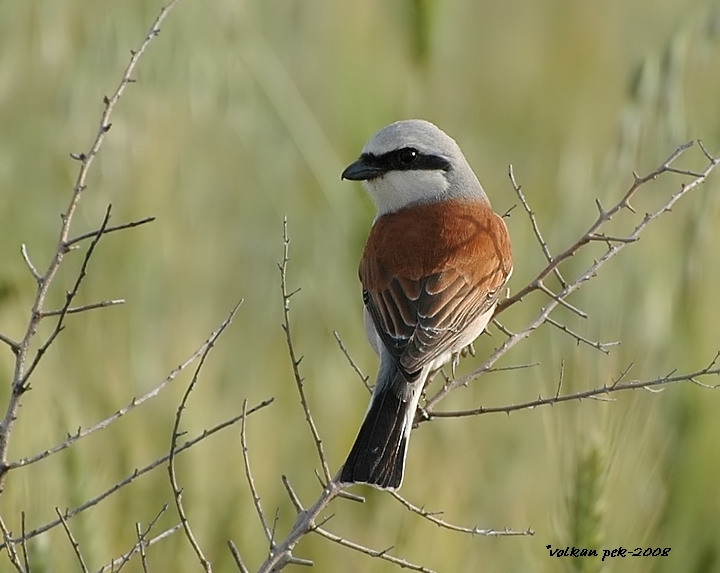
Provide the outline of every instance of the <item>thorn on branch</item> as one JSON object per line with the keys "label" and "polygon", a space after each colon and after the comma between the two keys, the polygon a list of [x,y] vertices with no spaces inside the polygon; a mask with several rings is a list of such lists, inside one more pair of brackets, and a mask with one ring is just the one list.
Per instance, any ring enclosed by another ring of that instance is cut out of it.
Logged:
{"label": "thorn on branch", "polygon": [[564,360],[561,360],[560,371],[560,373],[558,383],[556,390],[555,396],[556,400],[560,395],[562,385],[564,378],[564,374],[565,370],[564,365]]}
{"label": "thorn on branch", "polygon": [[578,344],[583,343],[588,345],[606,354],[610,354],[608,348],[619,345],[619,341],[604,343],[588,339],[589,338],[584,337],[570,329],[565,325],[560,323],[549,317],[547,317],[546,322],[572,337]]}
{"label": "thorn on branch", "polygon": [[30,271],[32,275],[38,284],[42,283],[43,279],[42,275],[38,272],[36,268],[31,261],[28,253],[26,244],[21,244],[21,253],[24,261],[26,265]]}
{"label": "thorn on branch", "polygon": [[632,361],[621,373],[617,379],[613,381],[610,387],[610,389],[614,389],[617,385],[619,383],[625,378],[632,368],[634,364]]}
{"label": "thorn on branch", "polygon": [[323,537],[340,545],[375,558],[379,558],[404,568],[425,573],[434,573],[434,571],[423,566],[415,564],[403,559],[393,556],[388,553],[392,547],[382,550],[375,550],[360,544],[348,540],[321,528],[317,528],[315,532]]}
{"label": "thorn on branch", "polygon": [[508,218],[510,217],[511,213],[517,206],[517,204],[514,204],[508,208],[501,216],[503,219]]}
{"label": "thorn on branch", "polygon": [[665,389],[666,388],[654,388],[645,386],[643,389],[651,393],[656,394],[662,393]]}
{"label": "thorn on branch", "polygon": [[[114,232],[132,228],[146,224],[155,221],[156,217],[147,217],[142,219],[114,226],[108,227],[104,230],[104,235]],[[99,230],[94,230],[89,232],[81,234],[74,238],[69,240],[64,244],[68,247],[70,247],[86,239],[95,237]]]}
{"label": "thorn on branch", "polygon": [[[672,167],[668,167],[664,170],[667,172],[683,175],[685,175],[696,178],[700,178],[703,177],[703,173],[696,172],[691,170],[685,170]],[[680,185],[684,187],[684,182]]]}
{"label": "thorn on branch", "polygon": [[336,514],[330,514],[322,519],[318,524],[313,526],[313,530],[323,526],[332,519],[335,515]]}
{"label": "thorn on branch", "polygon": [[[45,318],[53,316],[58,316],[63,314],[74,314],[107,307],[120,305],[126,302],[124,299],[115,299],[113,300],[106,300],[77,307],[71,307],[48,311],[44,311],[40,313],[40,318]],[[66,296],[71,297],[72,293],[68,292]]]}
{"label": "thorn on branch", "polygon": [[339,345],[341,350],[350,364],[351,366],[363,383],[363,384],[371,395],[373,390],[369,382],[369,376],[364,375],[364,374],[354,360],[350,355],[349,352],[337,331],[333,331],[335,338]]}
{"label": "thorn on branch", "polygon": [[495,536],[517,536],[534,535],[534,532],[530,529],[522,531],[513,530],[506,527],[502,530],[490,529],[481,529],[476,525],[472,527],[467,527],[453,524],[443,520],[439,516],[444,515],[442,511],[427,511],[424,506],[418,507],[396,492],[389,492],[392,496],[410,511],[419,515],[439,527],[453,531],[472,535]]}
{"label": "thorn on branch", "polygon": [[538,289],[543,292],[549,297],[554,300],[559,304],[576,314],[583,319],[587,319],[588,317],[587,313],[584,312],[568,302],[566,299],[567,294],[562,293],[558,295],[550,289],[546,287],[542,281],[538,281]]}
{"label": "thorn on branch", "polygon": [[0,342],[2,342],[9,346],[12,352],[17,356],[21,349],[20,344],[4,334],[0,333]]}
{"label": "thorn on branch", "polygon": [[344,490],[342,490],[338,493],[338,497],[346,499],[350,501],[361,503],[365,503],[365,498],[359,495],[353,494],[348,492]]}
{"label": "thorn on branch", "polygon": [[713,157],[707,150],[704,145],[702,141],[703,140],[697,140],[698,144],[701,149],[703,153],[710,163],[713,166],[717,165],[720,161],[720,158]]}
{"label": "thorn on branch", "polygon": [[[549,264],[553,265],[554,259],[546,242],[540,230],[536,217],[524,195],[521,187],[516,181],[512,165],[510,165],[508,172],[512,186],[519,200],[529,219],[534,234],[544,256]],[[567,285],[567,283],[561,274],[556,264],[553,269],[553,273],[564,289]]]}
{"label": "thorn on branch", "polygon": [[608,248],[611,248],[613,242],[618,243],[632,243],[638,241],[640,237],[624,237],[607,235],[603,233],[596,233],[588,235],[589,241],[596,241],[603,242],[607,244]]}
{"label": "thorn on branch", "polygon": [[291,555],[288,559],[288,564],[292,564],[311,567],[315,565],[313,561],[309,559],[299,558]]}

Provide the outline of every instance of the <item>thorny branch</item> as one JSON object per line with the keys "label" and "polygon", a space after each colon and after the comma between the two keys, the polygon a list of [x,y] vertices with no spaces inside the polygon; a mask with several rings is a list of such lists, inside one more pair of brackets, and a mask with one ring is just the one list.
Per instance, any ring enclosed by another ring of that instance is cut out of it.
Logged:
{"label": "thorny branch", "polygon": [[89,570],[80,549],[80,545],[75,538],[61,511],[56,506],[55,511],[59,518],[66,534],[71,544],[81,569],[85,573],[89,573]]}
{"label": "thorny branch", "polygon": [[[247,459],[245,459],[246,475],[254,502],[266,535],[270,543],[270,554],[257,573],[268,573],[281,570],[288,564],[313,565],[310,561],[294,557],[293,552],[298,542],[307,534],[312,532],[341,545],[370,556],[388,561],[404,568],[431,573],[431,570],[390,554],[391,548],[375,550],[327,531],[323,526],[333,515],[320,519],[321,514],[335,498],[342,497],[350,500],[363,502],[364,498],[345,492],[337,481],[338,475],[331,479],[328,464],[314,420],[304,392],[304,380],[299,371],[299,365],[302,358],[297,359],[291,335],[290,306],[290,299],[297,291],[289,292],[287,288],[287,269],[289,261],[289,238],[285,219],[283,230],[283,257],[280,264],[281,282],[284,310],[284,321],[283,326],[296,384],[300,394],[302,407],[317,449],[319,458],[325,473],[322,492],[313,505],[308,508],[304,507],[286,476],[282,476],[283,484],[297,513],[297,518],[288,535],[280,542],[275,540],[274,531],[271,532],[263,513],[250,471]],[[464,528],[469,532],[480,535],[533,535],[531,530],[520,532],[509,530],[489,530]],[[337,332],[336,338],[341,348],[359,376],[367,386],[367,379],[352,360]],[[431,517],[428,513],[404,500],[406,507],[427,519]],[[458,531],[463,531],[461,527],[448,524],[436,518],[434,524]],[[231,547],[235,556],[240,557],[237,548]],[[242,571],[241,561],[236,560]],[[246,445],[243,437],[244,453]]]}
{"label": "thorny branch", "polygon": [[168,505],[165,503],[155,517],[148,523],[147,527],[143,531],[141,522],[135,524],[136,535],[138,540],[129,551],[117,558],[112,560],[108,565],[100,569],[100,573],[109,570],[113,573],[119,572],[131,559],[136,553],[140,553],[143,570],[147,571],[145,552],[146,548],[170,535],[181,528],[181,524],[177,524],[153,538],[149,540],[149,535],[161,517],[168,510]]}
{"label": "thorny branch", "polygon": [[[633,174],[633,183],[618,202],[606,211],[597,200],[598,215],[594,222],[582,236],[558,255],[551,255],[538,229],[535,234],[543,253],[549,256],[548,263],[529,284],[522,288],[514,295],[499,304],[495,313],[496,317],[511,306],[521,301],[530,293],[538,290],[547,294],[549,299],[536,316],[522,329],[514,333],[504,331],[507,337],[483,364],[467,375],[449,382],[428,399],[424,407],[424,412],[416,417],[416,424],[442,415],[434,409],[448,393],[457,388],[466,385],[491,369],[496,362],[518,343],[527,338],[542,324],[549,321],[578,340],[602,350],[614,343],[602,343],[586,340],[550,318],[550,314],[562,304],[584,317],[583,312],[568,305],[566,299],[595,276],[600,268],[628,245],[636,242],[648,225],[669,211],[683,197],[703,183],[720,161],[720,159],[709,154],[700,141],[698,145],[707,161],[704,171],[697,172],[675,168],[671,165],[695,143],[689,142],[678,147],[660,166],[643,177]],[[609,237],[600,231],[616,214],[625,209],[635,212],[630,202],[645,185],[666,173],[680,174],[692,178],[689,182],[683,183],[659,208],[646,214],[625,237]],[[559,279],[562,286],[559,292],[554,293],[544,284],[544,280],[564,262],[575,256],[585,245],[600,242],[606,244],[606,251],[573,280]],[[514,178],[514,174],[510,171],[511,182],[527,212],[532,212]],[[535,229],[537,225],[533,216],[531,220]],[[703,375],[714,375],[715,371],[710,371]]]}
{"label": "thorny branch", "polygon": [[503,413],[508,414],[514,411],[531,409],[542,406],[571,401],[586,399],[600,399],[604,396],[626,390],[647,389],[679,382],[690,382],[707,389],[715,389],[720,388],[720,384],[709,385],[699,382],[700,378],[712,376],[720,376],[720,353],[719,351],[707,366],[699,370],[689,373],[679,374],[675,371],[663,376],[647,380],[633,380],[621,383],[631,368],[632,364],[627,367],[614,382],[599,387],[564,395],[557,392],[552,396],[515,404],[495,407],[481,407],[473,409],[456,411],[435,411],[427,414],[432,418],[454,418],[493,413]]}
{"label": "thorny branch", "polygon": [[[179,430],[183,413],[186,408],[188,400],[199,380],[199,376],[208,355],[217,339],[215,336],[210,342],[201,356],[192,378],[188,385],[176,412],[175,420],[172,430],[167,470],[177,511],[185,534],[201,565],[207,573],[212,573],[212,564],[205,556],[194,535],[185,511],[182,499],[183,490],[178,483],[175,465],[176,454],[178,441],[183,433]],[[235,315],[242,301],[232,309],[227,325]],[[243,421],[246,414],[247,408],[243,408]]]}
{"label": "thorny branch", "polygon": [[[187,360],[154,389],[88,429],[78,431],[63,442],[39,454],[8,463],[9,441],[22,396],[30,388],[29,378],[62,329],[67,316],[123,303],[120,298],[73,306],[95,248],[104,235],[152,222],[152,218],[111,226],[109,206],[98,229],[71,238],[72,223],[92,165],[112,125],[110,121],[114,108],[132,78],[137,62],[159,32],[161,23],[179,0],[172,0],[159,14],[138,50],[132,51],[130,61],[113,96],[103,98],[104,107],[94,141],[87,152],[70,154],[81,163],[70,201],[63,215],[56,252],[43,273],[34,264],[24,244],[20,253],[37,287],[26,331],[18,341],[0,332],[0,339],[15,355],[12,389],[0,428],[0,495],[9,471],[45,459],[108,425],[157,394],[188,365],[200,357],[196,371],[177,410],[169,452],[78,507],[58,513],[58,519],[27,532],[23,515],[21,536],[15,539],[0,516],[0,528],[9,560],[17,571],[29,572],[27,541],[61,524],[71,542],[82,571],[88,570],[67,520],[97,504],[142,475],[166,462],[180,522],[150,539],[150,533],[165,508],[144,529],[136,525],[137,543],[126,553],[105,566],[100,571],[119,571],[136,553],[141,555],[143,571],[147,571],[145,548],[183,528],[204,570],[213,570],[194,537],[182,501],[182,491],[175,472],[175,457],[209,436],[242,420],[241,438],[247,478],[269,547],[269,555],[259,572],[279,571],[289,564],[312,565],[311,561],[292,555],[302,537],[312,532],[341,545],[411,570],[431,572],[426,568],[389,554],[390,549],[374,550],[327,531],[324,527],[333,515],[321,518],[321,514],[337,496],[363,502],[363,498],[346,493],[331,475],[322,442],[307,400],[300,364],[291,336],[290,299],[297,291],[287,291],[287,265],[290,258],[286,219],[283,237],[283,257],[280,268],[284,316],[283,327],[300,400],[322,466],[322,491],[316,501],[306,509],[285,476],[281,479],[298,516],[285,540],[276,541],[275,524],[271,529],[264,515],[250,469],[245,431],[246,416],[272,403],[272,398],[249,410],[245,402],[241,413],[180,444],[180,424],[185,405],[195,386],[206,356],[237,310],[237,306],[220,328]],[[629,244],[634,243],[647,226],[672,208],[678,200],[705,181],[720,160],[709,154],[701,142],[697,142],[708,163],[702,172],[676,168],[673,163],[692,146],[692,142],[678,147],[659,168],[642,177],[634,174],[634,181],[620,200],[607,211],[597,199],[598,218],[576,242],[554,256],[544,239],[535,215],[510,169],[510,181],[525,212],[547,264],[532,281],[498,306],[495,317],[536,290],[548,298],[536,317],[516,333],[496,323],[507,338],[481,366],[465,377],[449,380],[428,400],[417,423],[434,418],[471,416],[495,412],[505,413],[584,398],[599,399],[616,391],[658,387],[677,382],[691,382],[705,388],[719,388],[700,381],[706,377],[720,375],[720,351],[706,367],[690,373],[672,373],[650,380],[626,380],[631,364],[611,384],[585,391],[561,395],[562,373],[555,395],[509,406],[441,412],[434,409],[448,393],[490,371],[502,356],[546,321],[580,342],[605,352],[616,342],[604,343],[588,340],[549,316],[560,305],[584,318],[587,314],[570,303],[567,297],[595,276],[601,266]],[[642,187],[668,172],[690,178],[658,209],[645,215],[626,236],[609,235],[601,231],[622,209],[635,213],[631,201]],[[46,310],[45,304],[50,288],[66,255],[85,241],[89,242],[78,274],[60,309]],[[525,531],[499,530],[454,525],[396,494],[392,494],[403,506],[439,527],[473,535],[533,535],[531,528]],[[568,280],[561,271],[561,265],[591,243],[605,244],[606,251],[574,279]],[[56,317],[53,331],[31,354],[41,320]],[[248,571],[232,541],[228,544],[240,571]],[[368,389],[368,380],[352,360],[337,334],[341,348]],[[555,293],[545,282],[552,274],[561,288]],[[16,550],[19,543],[23,552],[24,563]]]}
{"label": "thorny branch", "polygon": [[146,549],[167,538],[182,529],[182,524],[178,523],[155,536],[149,539],[147,537],[147,532],[139,531],[139,523],[138,526],[138,542],[125,554],[115,559],[98,570],[98,573],[117,573],[125,566],[136,553],[140,553],[144,573],[148,572],[147,562],[145,556]]}
{"label": "thorny branch", "polygon": [[[260,498],[256,488],[253,476],[251,471],[249,457],[249,450],[247,445],[246,428],[246,420],[244,417],[241,426],[241,445],[243,461],[245,469],[246,476],[253,500],[253,502],[267,540],[269,544],[269,551],[272,552],[274,545],[274,531],[269,525],[265,516]],[[245,412],[247,407],[247,400],[243,401],[243,412]]]}
{"label": "thorny branch", "polygon": [[[71,518],[95,506],[116,492],[154,469],[167,463],[170,457],[169,453],[154,460],[143,467],[135,469],[130,475],[119,481],[89,500],[74,508],[66,510],[63,514],[64,519]],[[242,420],[244,416],[240,413],[209,428],[204,430],[197,435],[176,446],[175,455],[186,451],[215,434],[236,424]],[[10,545],[14,545],[36,537],[60,525],[61,521],[57,519],[23,533],[21,537],[4,539],[0,546],[0,551]],[[270,405],[275,400],[271,398],[261,402],[246,412],[248,416]]]}
{"label": "thorny branch", "polygon": [[287,288],[287,267],[289,260],[289,238],[287,228],[287,217],[283,224],[283,259],[279,265],[283,303],[283,328],[290,357],[294,376],[307,422],[314,440],[326,482],[331,480],[330,470],[324,452],[323,444],[314,421],[311,415],[304,388],[304,379],[300,372],[299,367],[303,357],[297,357],[292,341],[290,327],[290,298],[300,290],[289,292]]}
{"label": "thorny branch", "polygon": [[[535,216],[510,169],[511,182],[528,217],[547,264],[528,285],[499,305],[496,316],[534,291],[540,291],[549,298],[535,318],[520,331],[513,333],[494,320],[507,338],[480,367],[470,374],[458,379],[449,379],[427,402],[416,418],[417,423],[435,418],[470,416],[494,412],[509,412],[573,400],[599,397],[619,391],[660,386],[674,382],[689,381],[707,388],[718,388],[699,382],[702,377],[720,375],[720,351],[706,368],[685,374],[672,373],[652,380],[625,380],[629,367],[613,382],[591,390],[561,395],[562,374],[555,395],[515,405],[448,412],[437,411],[435,407],[448,393],[487,372],[495,370],[497,360],[546,321],[576,340],[604,352],[618,343],[593,341],[582,336],[549,316],[559,304],[584,318],[588,314],[567,302],[567,297],[596,275],[599,268],[627,245],[635,242],[649,224],[671,209],[678,200],[705,181],[720,160],[712,156],[698,143],[709,164],[700,173],[672,167],[673,162],[691,147],[691,143],[678,147],[661,166],[643,177],[635,175],[632,185],[613,207],[606,210],[596,201],[599,213],[596,220],[582,236],[558,255],[553,256],[543,236]],[[332,516],[318,522],[321,513],[342,491],[334,480],[328,481],[315,503],[308,508],[304,507],[285,476],[283,483],[298,514],[297,520],[284,540],[272,543],[270,555],[259,571],[264,572],[280,570],[290,563],[308,564],[294,557],[292,552],[302,537],[308,533],[314,532],[334,542],[371,556],[388,560],[400,566],[420,571],[430,570],[388,555],[388,550],[373,550],[329,532],[322,527]],[[626,237],[602,234],[601,230],[619,211],[626,209],[635,212],[630,201],[642,187],[666,173],[680,174],[692,178],[669,197],[661,207],[643,217]],[[285,222],[283,239],[284,255],[280,268],[285,316],[284,329],[292,362],[294,376],[301,394],[301,402],[327,478],[329,474],[321,442],[303,391],[303,382],[298,367],[301,359],[296,359],[290,334],[289,301],[294,292],[288,293],[286,285],[289,241]],[[439,514],[415,505],[396,493],[391,493],[403,506],[439,527],[472,535],[533,535],[532,529],[517,531],[506,529],[499,530],[455,525],[440,518]],[[606,244],[606,251],[574,279],[569,280],[560,272],[560,266],[585,246],[597,242]],[[367,378],[351,358],[339,335],[335,333],[340,348],[363,383],[370,389]],[[560,292],[553,292],[543,281],[552,274],[560,285]]]}
{"label": "thorny branch", "polygon": [[525,536],[534,535],[534,531],[530,528],[523,531],[518,531],[507,528],[500,530],[486,528],[460,526],[450,523],[438,517],[443,512],[431,512],[422,507],[413,504],[395,491],[389,493],[398,501],[409,510],[417,514],[426,519],[435,525],[453,531],[470,534],[490,537],[497,536]]}
{"label": "thorny branch", "polygon": [[[63,511],[56,509],[57,519],[28,532],[23,512],[21,537],[15,539],[0,516],[0,525],[3,535],[1,548],[5,549],[11,562],[18,571],[30,572],[27,544],[30,539],[61,525],[72,546],[81,570],[89,570],[68,522],[70,518],[94,506],[151,470],[167,462],[170,477],[181,522],[150,539],[149,534],[166,508],[143,530],[140,524],[136,524],[137,543],[129,551],[100,570],[120,571],[135,553],[140,553],[143,571],[147,571],[145,549],[183,527],[204,568],[210,572],[210,564],[204,557],[193,537],[183,507],[174,469],[175,456],[218,432],[244,419],[251,413],[270,404],[272,398],[251,409],[245,405],[241,414],[224,421],[181,444],[179,426],[185,404],[196,383],[203,363],[218,337],[230,323],[237,310],[237,305],[225,321],[187,361],[175,369],[156,387],[105,419],[86,429],[79,429],[60,444],[34,455],[12,462],[7,462],[10,440],[22,397],[30,388],[30,379],[39,363],[62,331],[68,316],[125,303],[124,299],[110,299],[73,306],[87,273],[89,265],[101,238],[108,234],[131,229],[153,221],[152,217],[110,226],[111,206],[108,206],[101,224],[96,230],[72,236],[73,220],[85,191],[91,168],[112,126],[110,119],[127,86],[135,81],[132,76],[139,61],[152,41],[159,34],[161,25],[178,0],[172,0],[159,13],[139,48],[131,52],[130,60],[114,93],[103,98],[103,109],[96,135],[87,152],[70,154],[80,165],[69,203],[62,215],[56,251],[43,272],[34,264],[26,246],[22,245],[20,254],[36,284],[34,301],[23,337],[17,340],[0,332],[0,342],[8,346],[15,356],[15,365],[7,407],[0,428],[0,494],[4,488],[5,477],[11,470],[33,464],[72,446],[83,438],[107,427],[126,414],[157,395],[180,373],[199,357],[199,364],[177,413],[170,452],[118,482],[99,495],[75,508]],[[66,256],[85,242],[89,241],[78,272],[60,308],[46,309],[46,301]],[[38,344],[36,340],[40,323],[46,319],[56,319],[48,336]],[[18,544],[22,550],[23,563],[17,551]]]}
{"label": "thorny branch", "polygon": [[[89,260],[98,241],[108,229],[110,214],[109,206],[101,227],[96,231],[74,239],[70,237],[73,220],[80,201],[87,186],[87,179],[95,158],[101,149],[107,134],[113,125],[110,121],[116,105],[122,96],[127,86],[134,81],[132,75],[140,59],[154,38],[159,34],[161,24],[179,0],[172,0],[160,12],[139,48],[131,53],[131,58],[113,95],[103,99],[104,107],[94,140],[87,152],[70,154],[81,163],[68,205],[61,217],[61,223],[56,250],[45,271],[41,273],[33,264],[25,246],[21,248],[21,253],[37,285],[34,300],[25,332],[19,342],[4,334],[0,340],[9,346],[15,355],[15,363],[11,386],[11,391],[0,428],[0,495],[4,489],[6,476],[9,470],[7,462],[10,440],[22,397],[29,388],[29,377],[46,351],[62,330],[63,323],[83,279]],[[73,289],[67,295],[65,304],[60,312],[49,316],[58,316],[54,330],[36,352],[34,358],[30,357],[32,344],[35,339],[41,321],[48,316],[44,308],[49,291],[66,256],[78,242],[87,238],[92,239]]]}
{"label": "thorny branch", "polygon": [[8,469],[12,469],[31,465],[71,446],[81,439],[106,428],[114,422],[149,400],[158,396],[163,389],[200,357],[206,353],[215,341],[229,325],[236,312],[236,306],[216,330],[212,332],[204,342],[182,363],[171,371],[159,384],[140,397],[133,398],[130,403],[99,422],[85,429],[79,428],[74,434],[70,435],[62,442],[42,452],[8,463]]}

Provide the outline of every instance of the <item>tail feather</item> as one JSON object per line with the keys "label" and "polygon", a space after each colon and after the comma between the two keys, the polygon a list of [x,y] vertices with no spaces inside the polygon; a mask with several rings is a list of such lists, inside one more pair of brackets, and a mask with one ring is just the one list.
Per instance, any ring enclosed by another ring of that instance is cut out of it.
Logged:
{"label": "tail feather", "polygon": [[364,483],[383,489],[398,489],[402,483],[409,436],[420,392],[413,390],[405,401],[398,394],[396,384],[383,383],[380,379],[354,444],[343,467],[340,478],[340,483]]}

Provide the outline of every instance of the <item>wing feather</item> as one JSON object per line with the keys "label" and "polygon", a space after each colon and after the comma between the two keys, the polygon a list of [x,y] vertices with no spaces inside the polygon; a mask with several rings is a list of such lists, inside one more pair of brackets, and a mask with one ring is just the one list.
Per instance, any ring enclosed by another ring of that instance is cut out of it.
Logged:
{"label": "wing feather", "polygon": [[456,346],[464,339],[466,327],[476,318],[490,310],[496,303],[512,269],[512,255],[507,229],[502,219],[493,212],[486,203],[450,201],[442,204],[424,205],[385,215],[377,220],[368,239],[360,268],[360,276],[367,308],[380,338],[409,383],[414,381],[425,366],[448,354],[460,350]]}

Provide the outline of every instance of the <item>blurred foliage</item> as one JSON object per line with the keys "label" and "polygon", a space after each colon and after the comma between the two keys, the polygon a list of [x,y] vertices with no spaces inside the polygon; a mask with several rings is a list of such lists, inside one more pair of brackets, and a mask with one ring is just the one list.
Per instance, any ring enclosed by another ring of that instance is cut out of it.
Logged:
{"label": "blurred foliage", "polygon": [[[281,257],[283,216],[288,215],[291,240],[289,287],[303,289],[293,299],[294,333],[311,403],[333,470],[342,462],[366,407],[367,393],[347,364],[331,333],[336,329],[365,372],[374,374],[376,360],[364,339],[356,265],[374,210],[359,185],[340,182],[339,174],[374,131],[394,119],[424,116],[457,138],[500,213],[516,203],[506,172],[511,162],[552,249],[568,245],[595,218],[595,197],[610,205],[631,183],[631,171],[648,172],[682,142],[701,137],[712,152],[720,152],[720,8],[716,2],[683,0],[499,2],[414,0],[365,2],[186,0],[179,3],[137,70],[137,80],[122,99],[76,220],[76,233],[97,227],[109,202],[117,223],[154,214],[157,223],[103,238],[81,294],[81,302],[123,297],[126,305],[74,317],[37,372],[19,413],[10,458],[36,453],[104,417],[158,382],[202,341],[241,297],[245,302],[230,330],[215,348],[186,412],[184,429],[193,434],[272,395],[277,402],[248,420],[248,438],[256,482],[269,517],[278,509],[280,536],[295,519],[279,478],[286,473],[306,504],[318,495],[315,452],[298,403],[280,327],[281,300],[276,262]],[[602,505],[591,536],[609,547],[672,547],[670,557],[604,561],[603,571],[717,571],[720,567],[720,395],[688,384],[653,394],[643,392],[496,417],[432,422],[414,433],[403,495],[460,525],[537,530],[532,538],[485,539],[440,530],[380,493],[368,490],[365,506],[338,500],[329,527],[338,534],[440,571],[565,571],[568,559],[551,558],[544,547],[571,531],[573,487],[601,487]],[[115,88],[131,48],[136,48],[160,6],[155,1],[4,0],[0,8],[0,331],[17,338],[27,321],[35,286],[18,252],[23,242],[40,269],[48,262],[77,168],[69,153],[86,150],[95,132],[104,94]],[[585,322],[560,309],[556,317],[589,338],[624,342],[608,356],[576,344],[560,331],[544,327],[504,359],[505,365],[542,362],[533,369],[496,373],[452,394],[444,406],[496,405],[553,393],[564,360],[566,391],[603,385],[633,361],[631,376],[647,378],[704,366],[720,346],[718,313],[720,185],[717,172],[706,185],[688,197],[571,300],[591,315]],[[30,529],[96,494],[166,451],[177,403],[189,379],[185,375],[156,400],[58,456],[10,474],[0,512],[17,535],[23,511]],[[233,570],[225,540],[234,539],[248,564],[258,564],[267,550],[244,477],[237,428],[216,436],[178,459],[178,475],[196,535],[218,572]],[[172,498],[165,470],[158,469],[70,523],[91,568],[97,568],[135,543],[135,521],[148,522]],[[315,560],[317,571],[391,571],[395,568],[311,536],[300,543],[297,555]],[[544,260],[518,208],[509,219],[516,259],[514,289],[532,277]],[[71,546],[60,528],[29,544],[35,572],[75,569]],[[151,571],[196,571],[198,567],[181,532],[149,550]],[[683,179],[667,177],[642,193],[635,207],[641,214]],[[52,300],[59,305],[81,260],[77,254],[58,277]],[[6,347],[0,350],[0,398],[6,399],[14,358]],[[502,319],[512,329],[541,302],[533,297]],[[492,349],[498,338],[483,337],[477,357],[461,364],[464,373]],[[698,168],[702,159],[694,149],[681,164]],[[157,528],[175,522],[169,510]]]}

